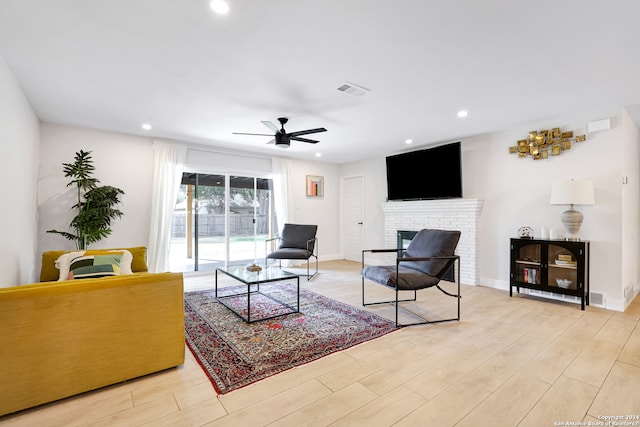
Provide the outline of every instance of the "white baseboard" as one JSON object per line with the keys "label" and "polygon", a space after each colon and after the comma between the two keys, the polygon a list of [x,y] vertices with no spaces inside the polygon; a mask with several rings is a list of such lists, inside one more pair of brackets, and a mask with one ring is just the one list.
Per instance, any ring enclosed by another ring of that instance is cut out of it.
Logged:
{"label": "white baseboard", "polygon": [[329,261],[344,260],[344,256],[343,256],[339,254],[331,254],[327,255],[321,254],[319,256],[319,260],[320,262],[325,261]]}
{"label": "white baseboard", "polygon": [[493,279],[487,278],[482,278],[481,276],[479,285],[500,290],[507,291],[509,290],[509,282],[504,280]]}
{"label": "white baseboard", "polygon": [[625,308],[626,308],[624,299],[605,298],[605,304],[604,308],[615,311],[624,312]]}
{"label": "white baseboard", "polygon": [[[344,258],[339,255],[333,254],[329,255],[325,255],[321,254],[318,257],[318,261],[321,262],[330,261],[343,260]],[[290,260],[290,266],[299,266],[304,265],[306,269],[307,260]],[[311,264],[315,264],[315,262],[314,258],[310,258],[310,262]]]}

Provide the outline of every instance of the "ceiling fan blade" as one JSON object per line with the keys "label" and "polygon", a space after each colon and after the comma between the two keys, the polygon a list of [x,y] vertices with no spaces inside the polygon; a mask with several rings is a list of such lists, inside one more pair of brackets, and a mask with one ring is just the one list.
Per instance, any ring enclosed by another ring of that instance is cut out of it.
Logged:
{"label": "ceiling fan blade", "polygon": [[277,133],[279,130],[272,122],[268,121],[261,121],[262,124],[271,130],[275,133]]}
{"label": "ceiling fan blade", "polygon": [[315,133],[324,132],[328,130],[324,128],[315,128],[317,129],[312,129],[300,131],[296,131],[288,134],[291,136],[297,136]]}
{"label": "ceiling fan blade", "polygon": [[245,135],[262,136],[266,136],[273,137],[273,135],[271,134],[264,134],[252,133],[248,133],[232,132],[233,134],[238,135]]}
{"label": "ceiling fan blade", "polygon": [[310,139],[297,137],[295,136],[291,136],[290,139],[292,140],[309,143],[315,144],[319,142],[320,141]]}
{"label": "ceiling fan blade", "polygon": [[275,139],[273,139],[268,142],[265,144],[274,144],[275,143]]}

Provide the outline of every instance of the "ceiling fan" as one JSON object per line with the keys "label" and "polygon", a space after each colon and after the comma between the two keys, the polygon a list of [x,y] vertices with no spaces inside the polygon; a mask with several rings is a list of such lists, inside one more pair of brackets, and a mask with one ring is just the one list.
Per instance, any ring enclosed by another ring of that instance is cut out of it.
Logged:
{"label": "ceiling fan", "polygon": [[273,134],[241,133],[237,132],[233,132],[233,134],[240,135],[248,135],[271,136],[275,139],[270,140],[267,144],[275,143],[276,147],[289,148],[291,140],[315,144],[320,141],[300,137],[301,135],[305,135],[328,131],[324,128],[318,128],[292,132],[287,134],[283,126],[288,122],[288,118],[282,117],[277,119],[281,125],[280,129],[270,121],[261,121],[261,123],[275,133]]}

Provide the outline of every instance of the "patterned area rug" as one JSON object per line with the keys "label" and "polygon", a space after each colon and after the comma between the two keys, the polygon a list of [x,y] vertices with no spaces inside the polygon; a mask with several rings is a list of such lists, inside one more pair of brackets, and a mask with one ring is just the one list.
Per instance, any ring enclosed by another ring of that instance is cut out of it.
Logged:
{"label": "patterned area rug", "polygon": [[[300,288],[300,312],[250,324],[246,323],[221,304],[216,301],[213,290],[198,291],[185,293],[185,321],[186,343],[211,380],[218,393],[224,394],[289,369],[318,359],[327,355],[384,335],[397,329],[393,322],[368,312],[330,299]],[[295,306],[296,292],[294,285],[278,281],[278,284],[261,284],[260,291]],[[266,317],[281,309],[273,300],[252,294],[252,316]],[[225,295],[246,290],[246,286],[225,287]],[[247,301],[238,296],[236,303],[240,306]]]}

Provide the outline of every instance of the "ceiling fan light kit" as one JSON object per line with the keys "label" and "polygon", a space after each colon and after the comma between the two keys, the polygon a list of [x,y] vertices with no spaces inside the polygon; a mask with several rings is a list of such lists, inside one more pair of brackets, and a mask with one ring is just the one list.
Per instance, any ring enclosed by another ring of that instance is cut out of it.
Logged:
{"label": "ceiling fan light kit", "polygon": [[325,132],[328,130],[324,128],[318,128],[292,132],[288,134],[284,128],[284,125],[288,122],[288,118],[284,117],[280,117],[278,120],[281,126],[279,130],[271,121],[262,121],[261,123],[275,133],[273,135],[269,134],[243,133],[235,132],[232,134],[241,135],[273,136],[273,139],[266,144],[274,143],[276,147],[285,148],[289,148],[291,140],[315,144],[319,142],[319,141],[306,138],[301,138],[301,136],[316,133]]}

